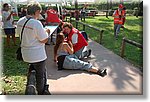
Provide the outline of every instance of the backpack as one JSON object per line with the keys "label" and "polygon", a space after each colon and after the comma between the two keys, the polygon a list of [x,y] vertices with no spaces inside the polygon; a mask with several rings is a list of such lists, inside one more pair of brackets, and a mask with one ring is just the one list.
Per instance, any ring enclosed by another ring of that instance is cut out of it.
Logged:
{"label": "backpack", "polygon": [[86,32],[84,31],[80,31],[83,36],[84,37],[87,42],[88,40],[88,36]]}

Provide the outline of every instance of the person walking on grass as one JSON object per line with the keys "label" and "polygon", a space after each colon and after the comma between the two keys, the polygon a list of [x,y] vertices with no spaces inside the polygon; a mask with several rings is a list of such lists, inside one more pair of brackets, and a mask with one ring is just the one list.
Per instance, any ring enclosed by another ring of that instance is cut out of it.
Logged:
{"label": "person walking on grass", "polygon": [[126,12],[122,12],[123,8],[123,6],[124,5],[120,4],[117,10],[115,10],[112,16],[114,17],[114,36],[117,40],[118,38],[118,34],[119,36],[120,29],[123,23],[123,19],[125,15],[124,13]]}
{"label": "person walking on grass", "polygon": [[81,12],[80,10],[81,21],[84,19],[85,22],[86,11],[87,7],[85,4],[83,8],[82,6]]}
{"label": "person walking on grass", "polygon": [[126,7],[124,6],[122,10],[123,14],[124,14],[123,18],[123,22],[121,28],[126,28],[124,26],[126,19]]}
{"label": "person walking on grass", "polygon": [[39,3],[32,3],[34,4],[29,4],[27,7],[27,16],[20,18],[17,24],[17,28],[18,34],[21,34],[22,29],[23,29],[23,26],[27,20],[29,20],[28,21],[25,26],[23,31],[22,38],[21,40],[21,35],[20,36],[21,41],[22,39],[21,48],[22,56],[24,61],[30,64],[29,69],[29,71],[34,70],[36,71],[36,88],[39,96],[40,95],[48,95],[50,94],[49,89],[48,91],[49,85],[47,84],[46,67],[46,61],[47,57],[45,49],[45,44],[48,40],[48,35],[50,32],[49,28],[48,30],[47,28],[45,32],[45,30],[43,27],[42,23],[38,20],[37,20],[39,16],[42,9]]}
{"label": "person walking on grass", "polygon": [[9,11],[11,10],[11,8],[10,4],[6,3],[4,3],[3,6],[2,15],[2,19],[4,31],[7,37],[6,39],[6,43],[9,48],[10,44],[10,38],[12,35],[13,42],[16,47],[16,43],[15,30],[15,26],[12,24],[14,23],[13,16],[13,11]]}
{"label": "person walking on grass", "polygon": [[84,70],[90,72],[95,73],[101,76],[102,77],[106,76],[107,74],[107,70],[105,69],[99,69],[95,67],[93,67],[91,63],[86,62],[79,60],[77,56],[74,54],[72,53],[74,53],[73,44],[72,45],[71,41],[66,42],[65,39],[64,35],[63,33],[59,33],[57,36],[56,41],[56,45],[54,47],[54,61],[57,62],[58,66],[58,70],[67,69],[77,69]]}

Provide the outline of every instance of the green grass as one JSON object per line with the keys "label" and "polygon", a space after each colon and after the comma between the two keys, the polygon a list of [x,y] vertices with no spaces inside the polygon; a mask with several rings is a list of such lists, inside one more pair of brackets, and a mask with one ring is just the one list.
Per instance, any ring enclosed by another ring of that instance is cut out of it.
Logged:
{"label": "green grass", "polygon": [[[19,94],[24,94],[26,81],[27,69],[28,66],[26,62],[16,60],[16,51],[18,47],[18,46],[13,46],[13,43],[11,47],[6,47],[5,44],[6,46],[5,42],[6,38],[4,36],[3,39],[4,43],[3,52],[3,75],[1,84],[2,83],[3,90],[2,88],[3,94],[11,95],[14,94],[21,95]],[[19,40],[17,37],[17,44],[19,45]]]}
{"label": "green grass", "polygon": [[[119,55],[120,54],[121,40],[124,35],[128,38],[137,42],[142,43],[142,35],[143,37],[142,28],[142,18],[138,18],[129,16],[130,17],[127,16],[126,24],[125,25],[126,29],[123,31],[122,29],[118,40],[115,40],[113,36],[113,18],[111,17],[110,16],[108,20],[106,17],[94,17],[88,18],[86,19],[86,23],[87,23],[101,29],[105,30],[103,36],[102,45],[109,49],[115,53]],[[15,54],[18,47],[18,46],[12,46],[9,48],[5,46],[6,44],[5,40],[6,40],[5,36],[3,36],[4,41],[3,55],[3,66],[4,64],[3,71],[3,77],[1,82],[2,84],[3,90],[3,94],[13,95],[16,94],[20,95],[24,94],[25,90],[26,78],[27,70],[28,66],[27,63],[20,61],[16,60],[16,56]],[[137,65],[138,65],[142,66],[143,60],[142,50],[133,46],[126,44],[125,57],[128,60]],[[89,28],[86,28],[87,33],[89,34],[90,38],[98,42],[99,40],[99,33]],[[17,44],[19,45],[19,40],[17,37]],[[78,29],[82,30],[82,26]]]}
{"label": "green grass", "polygon": [[[114,39],[113,21],[113,17],[109,17],[109,19],[104,16],[97,16],[95,17],[90,17],[86,18],[86,19],[85,23],[92,25],[102,30],[104,30],[102,42],[102,45],[115,53],[119,55],[120,55],[120,51],[122,39],[124,36],[129,39],[132,40],[133,40],[141,44],[142,44],[143,40],[143,32],[142,28],[143,24],[143,18],[141,17],[137,18],[134,16],[127,16],[126,18],[125,27],[124,31],[122,28],[119,35],[119,39],[117,40]],[[135,65],[141,67],[143,66],[143,51],[140,49],[132,45],[126,44],[125,53],[125,59],[129,61]],[[99,42],[99,33],[96,31],[88,27],[85,27],[86,31],[91,39],[96,41]],[[83,30],[82,27],[83,26],[79,24],[79,30]]]}

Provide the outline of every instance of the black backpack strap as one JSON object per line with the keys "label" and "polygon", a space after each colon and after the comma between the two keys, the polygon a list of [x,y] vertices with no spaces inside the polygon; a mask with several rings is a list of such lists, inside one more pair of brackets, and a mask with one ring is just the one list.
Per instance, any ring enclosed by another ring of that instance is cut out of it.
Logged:
{"label": "black backpack strap", "polygon": [[[26,22],[24,23],[21,33],[21,41],[22,41],[23,29],[24,31],[25,26],[27,23],[31,18],[28,18]],[[20,43],[21,43],[21,42],[20,42]]]}

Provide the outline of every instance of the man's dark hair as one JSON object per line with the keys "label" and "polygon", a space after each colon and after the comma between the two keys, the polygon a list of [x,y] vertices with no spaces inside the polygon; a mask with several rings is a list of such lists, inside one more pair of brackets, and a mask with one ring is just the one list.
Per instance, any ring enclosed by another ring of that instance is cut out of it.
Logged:
{"label": "man's dark hair", "polygon": [[41,5],[38,3],[34,4],[29,4],[27,7],[27,14],[30,15],[34,15],[37,10],[42,10]]}
{"label": "man's dark hair", "polygon": [[71,29],[73,28],[73,25],[70,23],[66,22],[63,24],[63,28],[67,27]]}
{"label": "man's dark hair", "polygon": [[4,9],[7,5],[8,7],[8,3],[4,3],[3,6]]}

